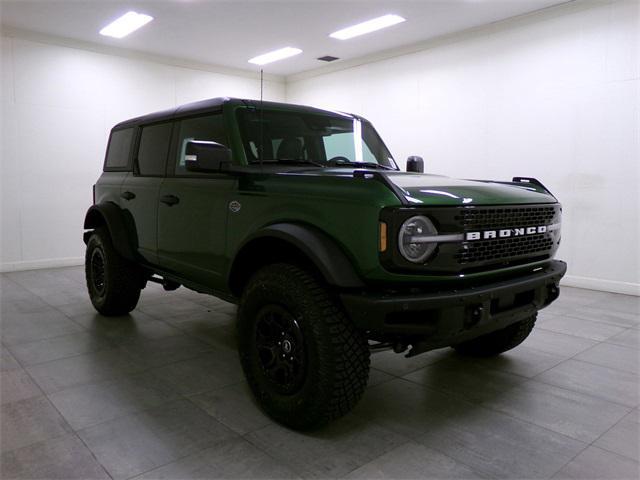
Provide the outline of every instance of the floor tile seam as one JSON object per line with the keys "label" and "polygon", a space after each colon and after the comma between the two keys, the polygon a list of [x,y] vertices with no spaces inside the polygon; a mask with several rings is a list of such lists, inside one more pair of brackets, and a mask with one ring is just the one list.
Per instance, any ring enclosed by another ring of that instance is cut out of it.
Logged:
{"label": "floor tile seam", "polygon": [[[535,328],[544,330],[547,332],[568,336],[574,338],[585,340],[589,340],[601,343],[606,341],[614,336],[618,335],[623,332],[618,332],[602,340],[584,336],[576,335],[560,331],[550,329],[545,327],[544,323],[537,323]],[[623,326],[618,328],[624,328]],[[634,328],[632,327],[626,327],[629,328]],[[612,324],[608,326],[613,326]]]}
{"label": "floor tile seam", "polygon": [[[602,365],[577,358],[575,358],[583,352],[579,352],[568,358],[564,360],[556,365],[545,370],[537,374],[533,378],[537,377],[558,366],[561,364],[571,360],[578,362],[611,370],[615,370],[617,372],[621,373],[625,373],[633,375],[634,374],[624,370],[620,370],[620,369],[604,365]],[[599,343],[605,343],[604,341]]]}
{"label": "floor tile seam", "polygon": [[[307,478],[304,471],[300,471],[297,467],[291,464],[276,457],[260,445],[251,439],[250,435],[254,433],[264,429],[269,428],[274,425],[266,425],[251,432],[248,432],[240,436],[253,447],[264,454],[278,465],[284,466],[297,475],[302,479]],[[275,425],[282,426],[277,424]]]}
{"label": "floor tile seam", "polygon": [[[76,384],[49,392],[45,392],[42,388],[39,383],[33,380],[36,385],[42,390],[43,394],[47,396],[60,393],[73,388],[100,384],[110,382],[117,381],[123,378],[136,376],[146,373],[153,373],[152,371],[160,368],[164,368],[182,362],[192,360],[201,354],[206,354],[216,351],[212,349],[196,353],[189,357],[158,365],[150,365],[134,372],[126,373],[116,376],[94,381],[92,380],[84,383]],[[85,353],[45,362],[35,365],[31,365],[27,367],[22,367],[25,371],[29,368],[36,366],[40,366],[49,363],[62,360],[79,357],[87,354]],[[169,386],[173,385],[158,376],[154,375],[156,379]],[[122,346],[117,346],[112,350],[119,350]],[[132,355],[125,351],[128,356]],[[224,386],[229,386],[229,384],[225,384]],[[104,351],[108,350],[100,350]]]}
{"label": "floor tile seam", "polygon": [[[87,328],[77,322],[69,315],[59,309],[58,307],[45,302],[46,304],[46,309],[53,309],[58,313],[65,317],[65,319],[72,321],[75,324],[81,327],[85,330]],[[11,312],[23,315],[46,313],[46,310],[45,311],[25,312]],[[28,343],[27,341],[22,343]]]}
{"label": "floor tile seam", "polygon": [[[209,390],[209,391],[191,395],[190,397],[186,395],[182,395],[181,398],[194,406],[207,417],[209,417],[233,434],[234,437],[240,438],[244,435],[236,431],[228,425],[223,422],[208,412],[200,405],[194,401],[191,397],[199,395],[208,393],[215,390]],[[231,386],[230,384],[225,387],[220,388],[225,388]]]}
{"label": "floor tile seam", "polygon": [[31,294],[38,296],[38,295],[33,292],[30,288],[26,286],[22,283],[7,276],[7,273],[19,273],[17,272],[9,272],[5,273],[2,274],[5,278],[5,280],[7,280],[11,282],[15,285],[27,291]]}
{"label": "floor tile seam", "polygon": [[[639,299],[640,299],[639,295],[627,294],[617,293],[613,295],[620,295],[626,298]],[[599,300],[597,299],[592,302],[591,302],[586,306],[593,306],[602,302],[602,299]],[[610,301],[614,304],[615,304],[615,300],[617,299],[613,298],[612,299],[608,299],[608,301]],[[613,292],[608,292],[601,290],[594,290],[597,292],[611,293]],[[624,311],[614,310],[618,313],[630,313]]]}
{"label": "floor tile seam", "polygon": [[593,443],[588,446],[600,449],[612,454],[619,456],[623,458],[631,461],[639,466],[640,466],[640,461],[637,459],[631,457],[623,453],[617,452],[603,446]]}
{"label": "floor tile seam", "polygon": [[[640,354],[640,345],[637,347],[627,345],[622,343],[617,343],[610,340],[614,337],[611,337],[599,343],[605,343],[609,345],[619,346],[624,347],[631,349],[632,349]],[[632,327],[628,329],[626,330],[638,330]],[[621,332],[621,333],[625,333],[626,331],[625,332]]]}
{"label": "floor tile seam", "polygon": [[[202,339],[196,334],[192,333],[188,330],[168,324],[174,328],[178,329],[183,334],[191,339],[193,339],[211,348],[205,352],[207,352],[214,351],[212,352],[219,351],[214,347],[219,347],[226,348],[221,344],[217,345],[213,345]],[[237,355],[238,353],[237,348],[233,349]]]}
{"label": "floor tile seam", "polygon": [[200,410],[207,416],[212,418],[223,426],[239,436],[244,435],[237,432],[214,416],[207,412],[203,407],[193,400],[194,397],[202,395],[205,395],[228,388],[234,386],[242,384],[242,380],[217,387],[207,390],[195,393],[183,394],[179,394],[180,398],[185,400],[194,405]]}
{"label": "floor tile seam", "polygon": [[[515,416],[510,413],[491,406],[483,401],[477,404],[485,408],[511,417],[550,431],[581,443],[586,443],[590,445],[592,444],[609,430],[619,423],[630,413],[635,409],[627,405],[622,405],[612,401],[581,392],[578,392],[562,387],[531,379],[530,380],[562,390],[573,393],[577,393],[590,398],[608,403],[627,410],[619,420],[618,420],[603,433],[590,442],[559,432],[555,431],[531,421]],[[518,385],[513,388],[517,388],[521,385]]]}
{"label": "floor tile seam", "polygon": [[72,315],[66,313],[59,308],[60,307],[65,306],[63,305],[57,305],[59,306],[52,305],[41,297],[38,297],[44,302],[64,316],[75,324],[87,331],[89,331],[89,329],[75,320],[74,319]]}
{"label": "floor tile seam", "polygon": [[113,479],[115,478],[110,474],[105,465],[102,464],[93,451],[80,435],[74,429],[73,434],[75,435],[88,451],[92,457],[95,461],[106,474],[108,478]]}
{"label": "floor tile seam", "polygon": [[[352,469],[348,472],[340,476],[339,478],[344,478],[357,470],[366,466],[376,461],[381,457],[386,454],[405,447],[410,444],[414,444],[431,450],[447,458],[453,462],[457,464],[463,465],[472,471],[472,472],[480,474],[476,469],[464,462],[460,460],[454,458],[438,450],[432,448],[428,446],[422,444],[411,438],[408,438],[407,441],[397,446],[381,455],[379,455],[375,458],[359,466]],[[487,478],[493,478],[492,476]]]}
{"label": "floor tile seam", "polygon": [[0,342],[3,348],[7,349],[7,350],[11,356],[19,366],[19,368],[26,371],[26,368],[22,363],[15,355],[12,351],[9,345],[5,344],[4,342]]}
{"label": "floor tile seam", "polygon": [[[71,429],[62,434],[53,436],[54,437],[47,438],[43,440],[39,440],[8,450],[2,451],[0,455],[5,455],[14,452],[21,449],[33,447],[39,444],[58,440],[71,435],[76,436],[76,432]],[[62,418],[64,419],[66,423],[66,419]]]}
{"label": "floor tile seam", "polygon": [[627,415],[633,411],[637,407],[633,407],[616,402],[612,401],[608,399],[587,393],[571,389],[564,386],[561,386],[546,382],[536,378],[529,378],[528,381],[514,387],[514,388],[518,388],[524,386],[528,383],[533,382],[556,388],[556,389],[580,395],[596,400],[611,404],[628,410],[629,411],[624,414]]}
{"label": "floor tile seam", "polygon": [[624,373],[636,376],[640,381],[640,371],[633,372],[619,367],[601,364],[594,361],[583,359],[575,358],[575,356],[570,358],[571,360],[578,361],[589,364],[595,366],[602,367],[617,371],[617,372]]}
{"label": "floor tile seam", "polygon": [[630,411],[638,407],[638,405],[633,406],[617,402],[607,398],[578,390],[570,388],[566,386],[562,386],[546,381],[536,378],[532,378],[537,382],[553,387],[565,390],[582,395],[584,395],[598,400],[607,402],[613,404],[617,406],[626,408],[630,409]]}
{"label": "floor tile seam", "polygon": [[529,425],[540,429],[552,434],[560,436],[573,441],[577,442],[581,444],[585,444],[589,443],[561,432],[556,431],[527,419],[516,416],[509,412],[500,410],[488,404],[483,401],[475,405],[477,406],[508,417],[519,422],[525,423]]}
{"label": "floor tile seam", "polygon": [[86,430],[92,429],[96,427],[104,425],[110,422],[132,416],[139,415],[158,408],[164,407],[168,404],[182,400],[181,396],[167,400],[165,400],[155,405],[150,406],[127,411],[120,415],[104,420],[94,423],[89,424],[80,428],[76,429],[71,426],[73,432],[79,434]]}
{"label": "floor tile seam", "polygon": [[[535,330],[543,329],[546,332],[551,333],[562,336],[569,337],[572,339],[587,340],[594,342],[601,343],[607,340],[597,340],[575,335],[568,333],[564,332],[560,332],[543,327],[546,322],[542,321],[537,321],[534,327]],[[627,329],[633,328],[632,326]],[[615,335],[623,333],[621,332]],[[534,348],[533,346],[529,348]],[[552,351],[548,353],[553,353]],[[586,348],[592,348],[591,347]]]}
{"label": "floor tile seam", "polygon": [[[33,377],[28,370],[19,363],[18,359],[14,357],[14,358],[19,364],[23,373],[26,374],[29,379],[37,388],[41,395],[37,395],[39,396],[45,397],[50,404],[51,402],[49,398],[47,394],[44,390],[40,385]],[[17,401],[4,403],[3,406],[8,405],[12,403],[19,402],[20,400],[15,400]],[[29,397],[22,400],[26,400],[28,399],[38,397],[36,396],[32,397]],[[66,423],[66,418],[65,421]]]}
{"label": "floor tile seam", "polygon": [[633,326],[619,323],[620,322],[616,323],[612,321],[601,320],[597,320],[590,318],[585,318],[578,315],[581,315],[577,313],[575,314],[570,312],[559,316],[569,317],[569,318],[592,322],[593,323],[601,324],[610,326],[614,326],[625,329],[629,328],[633,328]]}
{"label": "floor tile seam", "polygon": [[[576,357],[585,351],[577,353],[556,365],[537,374],[532,377],[531,378],[541,383],[544,383],[555,387],[589,396],[593,398],[604,400],[611,403],[629,408],[636,408],[639,406],[634,407],[630,407],[627,405],[621,404],[599,396],[589,394],[568,388],[555,385],[551,383],[545,382],[539,379],[538,377],[543,374],[569,360],[575,361],[606,368],[611,368],[605,366],[592,363],[581,360]],[[593,348],[605,342],[606,341],[600,341],[595,345],[589,348]],[[626,371],[616,370],[624,373],[628,373]]]}
{"label": "floor tile seam", "polygon": [[568,465],[589,448],[590,448],[591,444],[587,444],[581,449],[566,462],[559,468],[551,474],[548,478],[553,478]]}
{"label": "floor tile seam", "polygon": [[[469,400],[460,394],[449,391],[443,390],[435,386],[427,385],[418,381],[413,380],[409,378],[399,377],[399,378],[410,382],[416,385],[427,388],[431,390],[454,398],[475,405],[481,405],[485,402],[484,400],[474,401]],[[518,377],[518,380],[522,380],[522,382],[508,387],[505,389],[501,390],[501,393],[507,392],[520,386],[530,380],[530,378],[506,372],[509,376]],[[499,370],[490,370],[493,372],[502,373],[506,373]]]}
{"label": "floor tile seam", "polygon": [[[576,358],[579,355],[590,349],[595,347],[605,342],[605,340],[593,340],[598,342],[585,350],[578,352],[556,364],[538,373],[530,378],[535,378],[569,360],[582,361]],[[588,362],[582,362],[585,363],[590,363]],[[528,347],[531,348],[536,348],[532,347]]]}
{"label": "floor tile seam", "polygon": [[[370,364],[370,370],[374,369],[383,373],[391,376],[395,378],[401,378],[401,377],[395,374],[381,369],[376,367],[372,367]],[[412,373],[425,367],[421,367],[406,373],[408,374]],[[370,353],[370,358],[377,353],[378,352],[374,353]]]}
{"label": "floor tile seam", "polygon": [[[57,306],[52,304],[48,301],[45,299],[50,297],[52,296],[43,297],[41,294],[37,293],[28,287],[22,287],[24,288],[31,294],[35,296],[43,302],[51,307],[56,308],[56,310],[58,310]],[[58,305],[59,306],[69,305],[72,303],[64,303],[66,304]],[[57,299],[58,295],[58,294],[54,295]]]}
{"label": "floor tile seam", "polygon": [[[70,385],[47,392],[43,389],[43,393],[47,396],[58,394],[71,389],[82,387],[102,384],[119,380],[124,377],[129,377],[144,373],[151,369],[151,366],[142,370],[131,373],[124,373],[118,376],[109,377],[100,379],[92,379],[86,382],[74,384]],[[25,372],[29,368],[37,366],[40,366],[62,360],[66,360],[82,356],[83,354],[75,355],[71,357],[67,357],[62,359],[54,360],[40,364],[31,366],[25,368]],[[34,382],[42,389],[39,383],[34,378]]]}
{"label": "floor tile seam", "polygon": [[378,385],[382,385],[390,382],[401,377],[391,377],[393,378],[389,378],[385,379],[374,385],[368,386],[366,387],[365,392],[366,394],[367,389],[377,387]]}
{"label": "floor tile seam", "polygon": [[[442,358],[430,363],[416,368],[408,371],[405,373],[399,375],[399,374],[388,372],[390,371],[383,370],[377,367],[370,367],[379,371],[392,376],[396,378],[402,378],[407,375],[411,374],[424,368],[431,367],[448,359],[446,358]],[[417,354],[420,355],[425,354],[439,350],[442,350],[446,348],[451,348],[449,347],[444,347],[443,349],[439,349],[431,350]],[[403,354],[406,352],[402,352],[395,355],[403,356],[403,358],[408,358]],[[379,352],[373,352],[369,354],[372,356],[378,353],[384,353],[381,351]]]}
{"label": "floor tile seam", "polygon": [[[109,350],[115,350],[118,346],[110,344],[105,348],[81,353],[77,353],[53,359],[35,363],[22,366],[25,370],[28,368],[40,366],[50,363],[58,361],[65,360],[89,354],[103,352]],[[17,345],[26,345],[29,343],[36,343],[40,341],[49,340],[62,337],[74,334],[66,334],[68,335],[63,335],[46,339],[38,340],[38,341],[16,344]],[[17,361],[19,360],[14,353],[9,348],[9,350]],[[79,333],[85,333],[83,332],[76,332]],[[106,340],[110,342],[107,338]]]}
{"label": "floor tile seam", "polygon": [[[478,473],[489,478],[503,478],[499,476],[496,476],[487,470],[486,470],[481,467],[474,467],[473,470]],[[581,452],[588,448],[588,445],[583,442],[578,441],[578,443],[582,443],[584,446],[579,453],[577,454],[568,462],[564,464],[557,470],[553,472],[545,478],[551,478],[567,464],[571,461]],[[445,450],[437,445],[429,445],[429,447],[437,451],[442,454],[447,455]],[[421,443],[420,439],[426,436],[428,432],[425,432],[418,437],[417,441]],[[461,461],[460,460],[453,458],[457,461]],[[543,476],[538,478],[544,478]],[[558,432],[551,432],[554,433]]]}
{"label": "floor tile seam", "polygon": [[80,333],[90,333],[90,331],[86,329],[81,325],[74,322],[74,324],[80,326],[84,330],[76,332],[69,332],[54,336],[50,337],[41,338],[36,340],[31,340],[23,342],[9,344],[3,343],[6,349],[7,348],[18,346],[26,345],[32,343],[57,339],[62,337]]}
{"label": "floor tile seam", "polygon": [[[568,465],[572,462],[579,456],[588,449],[593,447],[594,448],[600,449],[612,454],[621,456],[622,457],[626,459],[630,458],[615,452],[612,452],[597,445],[593,445],[593,441],[592,443],[588,444],[585,448],[580,451],[570,460],[566,463],[559,469],[555,472],[553,474],[550,478],[552,478],[565,468]],[[633,460],[631,460],[635,462],[634,463],[638,464],[638,462]]]}
{"label": "floor tile seam", "polygon": [[[595,445],[599,440],[625,420],[625,419],[634,409],[632,408],[628,413],[600,435],[590,443],[590,446],[593,446],[614,454],[618,455],[631,460],[640,465],[640,460],[632,458],[624,454],[617,452],[615,452],[607,448],[600,445]],[[640,429],[636,431],[640,437]]]}
{"label": "floor tile seam", "polygon": [[[636,352],[639,350],[636,348],[624,345],[619,345],[613,344],[620,347],[624,349]],[[609,340],[604,340],[599,342],[599,344],[594,345],[588,348],[587,350],[597,347],[600,344],[605,343],[609,344],[611,343],[607,341]],[[629,328],[624,331],[619,333],[624,333],[628,330],[632,330],[634,328]],[[586,350],[578,353],[577,355],[584,353]]]}
{"label": "floor tile seam", "polygon": [[[479,407],[486,410],[506,416],[516,421],[525,423],[553,434],[561,436],[570,440],[585,444],[586,442],[572,437],[560,432],[555,431],[543,426],[537,424],[531,421],[517,417],[508,412],[501,411],[494,408],[489,405],[484,403],[484,401],[477,403],[471,402],[467,400],[459,398],[457,396],[437,390],[432,387],[421,385],[426,388],[454,400],[468,404],[475,408]],[[426,430],[415,436],[411,436],[408,438],[416,439],[423,436],[428,432]],[[416,383],[406,379],[400,379],[414,384]],[[629,414],[632,409],[625,414]],[[626,408],[632,408],[627,406]],[[381,426],[380,424],[376,423],[376,424]]]}
{"label": "floor tile seam", "polygon": [[[206,444],[194,450],[179,456],[167,462],[153,467],[147,470],[140,472],[128,477],[125,477],[125,480],[130,480],[146,474],[158,469],[179,461],[191,456],[196,455],[202,452],[219,444],[228,441],[226,440],[218,440]],[[237,440],[242,437],[235,432],[231,431],[226,425],[222,425],[237,436],[231,440]]]}
{"label": "floor tile seam", "polygon": [[[145,373],[147,373],[151,370],[158,367],[146,367],[148,368],[131,373],[124,373],[118,376],[94,380],[93,379],[87,382],[72,385],[49,392],[44,392],[45,396],[50,397],[50,396],[59,394],[75,388],[94,386],[119,381],[125,378],[133,377]],[[154,375],[155,378],[163,383],[168,386],[168,382],[165,381]],[[35,383],[41,388],[37,382]],[[68,358],[74,358],[73,356]]]}
{"label": "floor tile seam", "polygon": [[[60,438],[71,433],[77,436],[75,430],[68,421],[66,417],[61,413],[53,402],[48,395],[35,380],[26,369],[24,371],[30,379],[37,387],[41,391],[42,395],[41,395],[46,401],[49,406],[57,413],[64,423],[68,429],[65,434],[58,436],[52,438],[45,441],[51,440],[55,438]],[[30,446],[43,441],[33,442]],[[36,397],[29,397],[32,398],[38,398]],[[15,403],[14,401],[10,403]]]}
{"label": "floor tile seam", "polygon": [[[473,364],[474,367],[477,368],[488,370],[499,373],[506,374],[516,377],[522,378],[526,380],[532,379],[534,377],[527,376],[517,372],[508,371],[504,370],[499,367],[487,365]],[[550,368],[554,368],[554,367],[559,365],[565,361],[571,359],[569,358],[564,359]],[[420,368],[426,368],[432,365],[436,365],[434,363]],[[537,351],[544,353],[549,353],[540,350],[534,349]],[[534,347],[526,347],[532,349]],[[402,376],[398,378],[403,378]]]}

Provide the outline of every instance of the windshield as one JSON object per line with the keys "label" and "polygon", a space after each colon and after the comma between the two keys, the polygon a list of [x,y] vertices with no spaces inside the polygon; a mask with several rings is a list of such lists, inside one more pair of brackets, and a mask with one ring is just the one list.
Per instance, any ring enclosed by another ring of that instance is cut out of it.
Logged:
{"label": "windshield", "polygon": [[253,109],[240,109],[238,115],[241,136],[247,159],[251,163],[260,162],[260,149],[263,144],[262,162],[284,162],[307,163],[319,166],[333,166],[361,164],[365,166],[378,166],[395,170],[397,167],[390,153],[370,123],[346,116],[326,115],[293,111],[289,112]]}

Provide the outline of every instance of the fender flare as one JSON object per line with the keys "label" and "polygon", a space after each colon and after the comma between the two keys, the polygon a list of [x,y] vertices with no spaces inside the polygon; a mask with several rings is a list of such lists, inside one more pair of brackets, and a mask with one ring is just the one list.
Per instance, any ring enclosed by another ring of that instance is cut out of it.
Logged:
{"label": "fender flare", "polygon": [[[136,251],[133,232],[130,229],[136,229],[132,219],[128,223],[123,211],[115,203],[109,202],[94,205],[89,208],[85,216],[84,225],[84,230],[91,230],[106,225],[109,232],[112,243],[116,251],[125,258],[135,262],[136,258]],[[84,243],[87,244],[91,232],[86,231],[83,236]]]}
{"label": "fender flare", "polygon": [[237,260],[248,246],[256,241],[269,238],[282,240],[294,246],[302,252],[320,272],[329,285],[345,288],[363,288],[364,284],[351,262],[342,249],[332,238],[323,232],[313,227],[294,223],[277,223],[265,227],[256,232],[248,238],[237,251],[230,270],[230,279],[237,264]]}

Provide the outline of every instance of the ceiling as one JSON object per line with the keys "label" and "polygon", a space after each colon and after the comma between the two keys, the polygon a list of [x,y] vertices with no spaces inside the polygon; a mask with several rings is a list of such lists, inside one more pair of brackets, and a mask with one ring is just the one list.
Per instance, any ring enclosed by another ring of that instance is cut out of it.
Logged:
{"label": "ceiling", "polygon": [[[137,1],[103,0],[63,1],[0,0],[2,25],[50,35],[209,64],[255,71],[260,68],[246,62],[251,57],[286,46],[302,48],[303,54],[264,66],[265,73],[288,75],[299,73],[324,66],[316,57],[331,55],[347,60],[425,41],[435,37],[494,22],[562,3],[568,0],[499,0],[321,1],[302,0],[288,1],[254,1],[248,0],[226,1],[203,0]],[[346,41],[329,38],[328,33],[388,13],[402,15],[408,21],[395,26]],[[118,40],[101,36],[98,32],[104,25],[130,10],[151,15],[154,21],[123,39]]]}

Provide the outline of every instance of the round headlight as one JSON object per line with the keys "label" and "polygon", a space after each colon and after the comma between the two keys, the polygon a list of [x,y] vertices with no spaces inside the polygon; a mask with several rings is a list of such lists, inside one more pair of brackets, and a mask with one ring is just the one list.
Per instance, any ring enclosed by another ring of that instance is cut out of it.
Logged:
{"label": "round headlight", "polygon": [[437,246],[436,242],[430,241],[426,238],[437,235],[437,231],[432,222],[427,217],[421,216],[415,216],[410,218],[403,223],[398,236],[398,244],[400,252],[404,258],[413,263],[422,263],[433,253]]}

